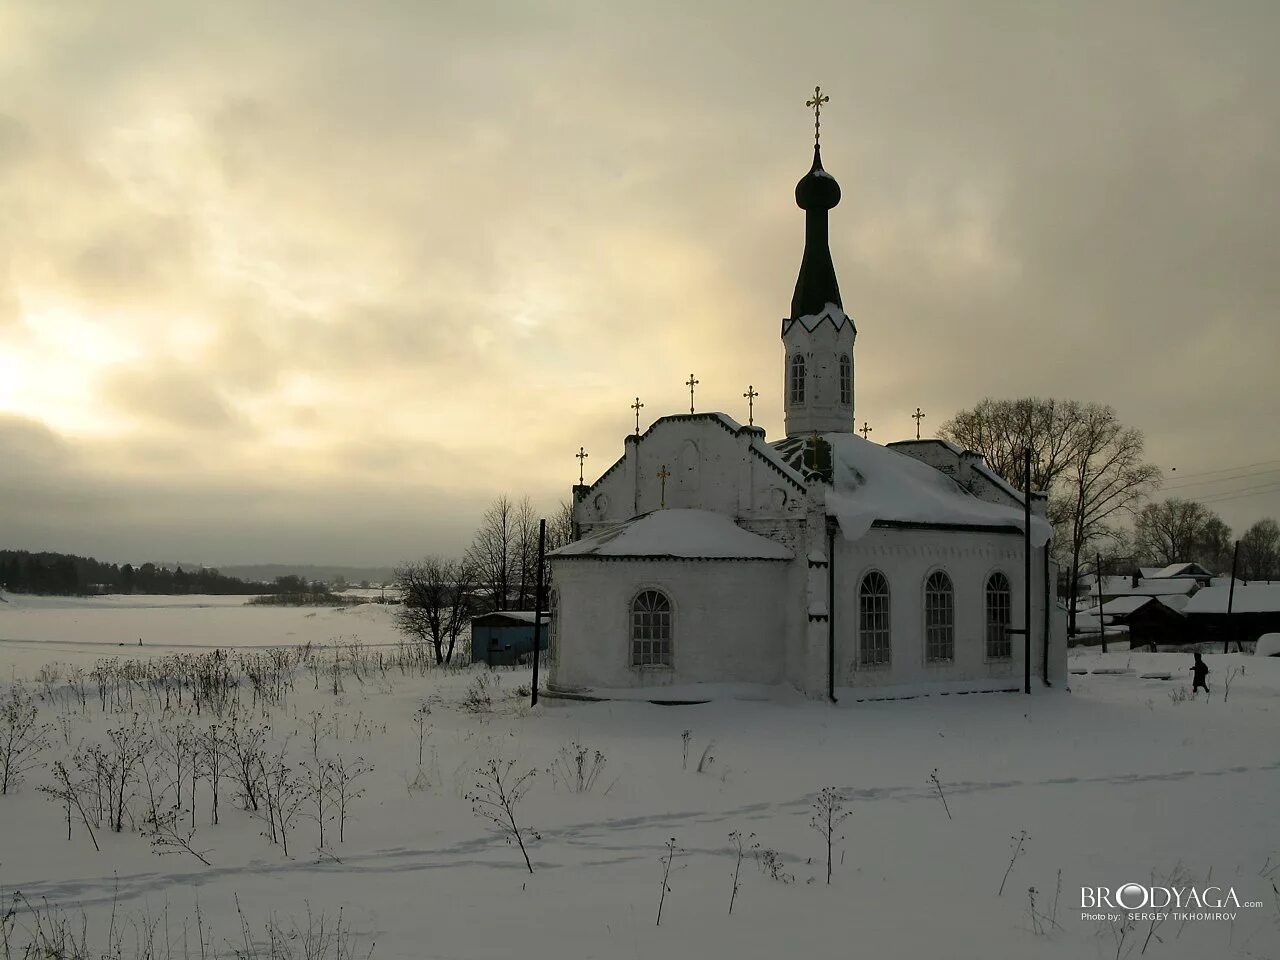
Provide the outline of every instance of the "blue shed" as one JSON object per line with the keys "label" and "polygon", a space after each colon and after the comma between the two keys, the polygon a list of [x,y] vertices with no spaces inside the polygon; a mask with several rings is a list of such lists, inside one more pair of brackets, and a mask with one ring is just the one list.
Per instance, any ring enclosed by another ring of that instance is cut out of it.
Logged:
{"label": "blue shed", "polygon": [[[535,611],[499,611],[471,618],[471,662],[484,662],[490,665],[512,665],[526,660],[533,651]],[[549,614],[543,611],[541,645],[545,651],[549,638]]]}

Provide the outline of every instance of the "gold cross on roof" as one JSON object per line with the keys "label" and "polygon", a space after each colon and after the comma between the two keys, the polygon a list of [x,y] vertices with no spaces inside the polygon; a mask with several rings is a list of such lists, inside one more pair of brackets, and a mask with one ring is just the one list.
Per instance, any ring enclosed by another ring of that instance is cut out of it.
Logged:
{"label": "gold cross on roof", "polygon": [[818,146],[820,135],[820,112],[823,104],[828,103],[830,98],[822,94],[819,86],[815,86],[814,96],[805,102],[807,107],[813,108],[815,115],[815,146]]}

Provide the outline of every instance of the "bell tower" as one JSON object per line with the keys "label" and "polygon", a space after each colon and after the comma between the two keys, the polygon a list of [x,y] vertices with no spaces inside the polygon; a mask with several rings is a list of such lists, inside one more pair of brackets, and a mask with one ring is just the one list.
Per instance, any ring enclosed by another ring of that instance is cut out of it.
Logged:
{"label": "bell tower", "polygon": [[814,97],[806,103],[815,110],[815,139],[813,161],[810,171],[798,182],[795,191],[796,204],[805,211],[805,247],[788,318],[783,320],[785,429],[788,437],[822,433],[851,433],[854,429],[854,345],[856,330],[853,320],[844,312],[828,241],[828,212],[840,202],[841,192],[837,181],[823,169],[820,151],[820,109],[829,100],[815,87]]}

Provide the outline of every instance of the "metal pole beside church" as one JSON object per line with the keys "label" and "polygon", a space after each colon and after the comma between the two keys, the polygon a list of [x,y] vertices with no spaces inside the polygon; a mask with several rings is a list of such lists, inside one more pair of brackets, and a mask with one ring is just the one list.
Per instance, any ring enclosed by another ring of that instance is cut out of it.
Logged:
{"label": "metal pole beside church", "polygon": [[538,559],[535,600],[535,618],[533,636],[533,668],[531,688],[531,705],[536,706],[538,701],[539,664],[541,651],[541,638],[542,614],[544,606],[544,589],[545,545],[546,519],[540,519],[539,524]]}
{"label": "metal pole beside church", "polygon": [[1024,648],[1024,694],[1031,694],[1031,593],[1032,563],[1031,511],[1032,453],[1029,447],[1024,452],[1025,463],[1024,468]]}

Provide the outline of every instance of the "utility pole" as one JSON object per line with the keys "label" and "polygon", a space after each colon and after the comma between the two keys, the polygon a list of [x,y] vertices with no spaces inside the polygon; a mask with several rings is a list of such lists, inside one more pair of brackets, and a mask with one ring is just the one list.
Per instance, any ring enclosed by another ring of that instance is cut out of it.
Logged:
{"label": "utility pole", "polygon": [[1103,584],[1102,561],[1100,553],[1096,554],[1096,563],[1098,590],[1098,616],[1101,639],[1102,653],[1107,653],[1107,646],[1105,630],[1105,624],[1102,611],[1103,601]]}
{"label": "utility pole", "polygon": [[[1234,633],[1232,616],[1233,610],[1234,590],[1237,572],[1240,541],[1236,540],[1234,547],[1230,580],[1227,613],[1226,635],[1224,639],[1223,654],[1228,653],[1230,641]],[[1237,649],[1241,648],[1237,636]]]}
{"label": "utility pole", "polygon": [[[1028,446],[1025,450],[1024,485],[1024,665],[1024,693],[1029,695],[1031,691],[1031,572],[1032,567],[1031,508],[1031,479],[1032,451]],[[919,420],[917,420],[917,432],[919,429]]]}
{"label": "utility pole", "polygon": [[535,617],[533,639],[533,671],[531,687],[531,706],[536,706],[538,702],[539,664],[541,650],[541,638],[542,614],[545,604],[544,600],[545,582],[544,578],[546,519],[540,519],[539,524],[538,559],[535,602]]}

